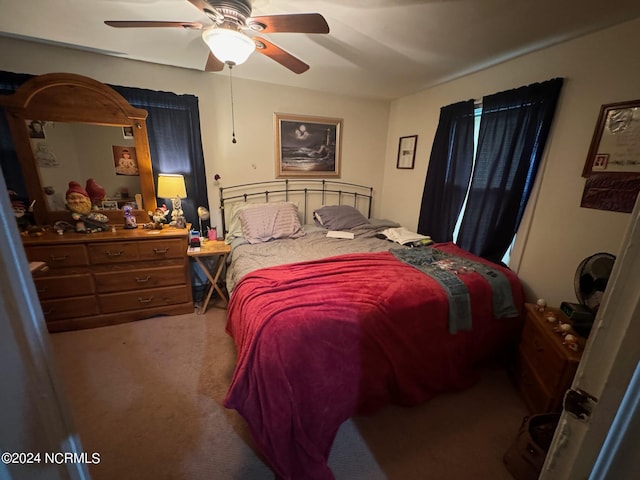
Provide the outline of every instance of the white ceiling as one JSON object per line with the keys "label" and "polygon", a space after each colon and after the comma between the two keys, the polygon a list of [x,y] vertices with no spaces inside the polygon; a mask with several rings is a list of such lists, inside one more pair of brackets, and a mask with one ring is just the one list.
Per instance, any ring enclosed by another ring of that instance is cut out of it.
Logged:
{"label": "white ceiling", "polygon": [[[253,0],[253,15],[318,12],[324,16],[331,30],[327,36],[284,33],[263,36],[312,66],[299,76],[259,53],[254,53],[247,62],[234,68],[233,76],[273,83],[370,98],[393,99],[487,67],[528,52],[629,20],[640,16],[640,0],[263,0]],[[0,0],[0,34],[144,61],[198,70],[204,69],[208,51],[198,31],[175,28],[117,29],[104,25],[103,20],[150,20],[210,22],[208,18],[186,0]],[[222,72],[201,75],[229,75],[226,69]]]}

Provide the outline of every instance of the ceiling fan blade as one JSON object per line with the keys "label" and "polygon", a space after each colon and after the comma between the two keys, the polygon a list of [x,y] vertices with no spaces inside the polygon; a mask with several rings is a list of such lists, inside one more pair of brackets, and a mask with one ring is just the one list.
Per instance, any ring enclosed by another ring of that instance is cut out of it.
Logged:
{"label": "ceiling fan blade", "polygon": [[247,26],[255,31],[265,33],[312,33],[325,34],[329,33],[329,27],[323,16],[317,13],[310,13],[306,14],[292,14],[272,15],[258,16],[247,19]]}
{"label": "ceiling fan blade", "polygon": [[294,56],[283,50],[279,47],[268,41],[262,38],[254,37],[253,39],[256,44],[256,50],[272,59],[297,74],[301,74],[309,69],[309,65],[303,62]]}
{"label": "ceiling fan blade", "polygon": [[205,68],[206,73],[207,72],[216,71],[220,71],[224,69],[224,64],[218,59],[212,54],[214,53],[209,52],[209,54]]}
{"label": "ceiling fan blade", "polygon": [[104,23],[109,26],[117,28],[136,28],[159,27],[181,27],[187,29],[195,29],[200,30],[205,26],[199,22],[183,22],[161,21],[105,21]]}

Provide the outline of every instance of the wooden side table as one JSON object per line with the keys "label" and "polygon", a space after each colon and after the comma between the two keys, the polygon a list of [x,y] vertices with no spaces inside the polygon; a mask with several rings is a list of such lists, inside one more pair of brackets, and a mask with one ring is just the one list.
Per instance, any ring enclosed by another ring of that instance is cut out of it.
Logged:
{"label": "wooden side table", "polygon": [[[209,281],[209,287],[204,301],[198,312],[200,314],[204,313],[207,309],[210,300],[214,292],[217,292],[221,299],[227,304],[228,300],[225,294],[218,284],[219,279],[224,267],[226,259],[232,248],[222,240],[217,241],[203,241],[200,247],[192,248],[188,248],[187,255],[194,258],[196,262]],[[210,268],[206,261],[209,257],[214,260]]]}
{"label": "wooden side table", "polygon": [[[569,332],[579,337],[578,351],[574,351],[563,343],[563,336],[555,330],[558,324],[548,322],[542,312],[538,312],[535,305],[526,303],[526,316],[519,349],[515,372],[515,379],[526,403],[532,413],[540,413],[561,411],[564,394],[570,387],[584,348],[585,340],[578,336],[573,330]],[[559,309],[547,307],[546,311],[555,313],[558,319],[565,324],[571,322]]]}

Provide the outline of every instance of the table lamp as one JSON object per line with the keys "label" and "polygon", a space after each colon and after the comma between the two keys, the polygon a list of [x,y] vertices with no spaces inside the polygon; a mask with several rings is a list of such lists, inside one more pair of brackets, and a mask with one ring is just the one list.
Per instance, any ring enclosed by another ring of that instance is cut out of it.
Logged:
{"label": "table lamp", "polygon": [[187,198],[184,177],[180,174],[158,174],[158,197],[172,199],[172,222],[169,224],[179,228],[186,228],[186,223],[181,204],[181,198]]}

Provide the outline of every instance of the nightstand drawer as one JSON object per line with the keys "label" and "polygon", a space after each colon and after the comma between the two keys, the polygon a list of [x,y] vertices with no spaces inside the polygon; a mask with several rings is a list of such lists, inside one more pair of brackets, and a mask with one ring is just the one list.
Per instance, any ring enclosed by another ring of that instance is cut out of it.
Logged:
{"label": "nightstand drawer", "polygon": [[[570,386],[581,355],[563,344],[563,337],[554,330],[556,323],[550,323],[545,319],[544,312],[539,312],[534,304],[526,304],[526,316],[514,372],[516,382],[528,407],[532,413],[554,412],[562,410],[562,402],[566,391]],[[546,311],[551,311],[556,314],[561,321],[567,323],[568,319],[556,308],[549,307]],[[581,339],[580,346],[584,345]]]}
{"label": "nightstand drawer", "polygon": [[550,391],[554,391],[564,371],[564,367],[566,360],[557,354],[555,349],[546,335],[537,328],[535,322],[528,318],[523,329],[522,340],[520,347],[521,354],[527,358],[527,362],[536,373],[542,383],[544,383]]}
{"label": "nightstand drawer", "polygon": [[516,381],[523,397],[529,408],[532,412],[548,412],[552,407],[552,394],[537,376],[534,369],[528,364],[526,355],[520,350],[518,357],[516,368]]}

